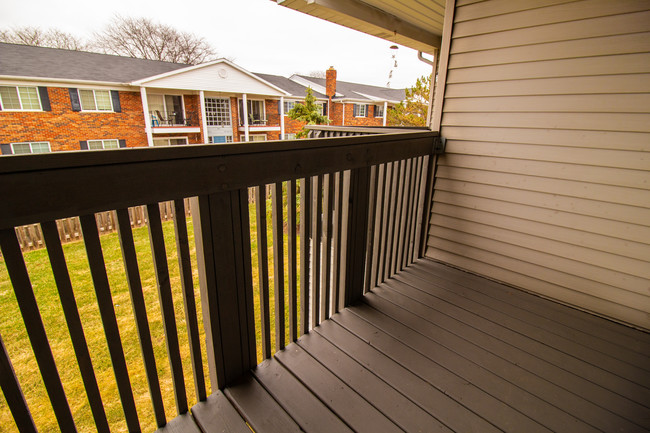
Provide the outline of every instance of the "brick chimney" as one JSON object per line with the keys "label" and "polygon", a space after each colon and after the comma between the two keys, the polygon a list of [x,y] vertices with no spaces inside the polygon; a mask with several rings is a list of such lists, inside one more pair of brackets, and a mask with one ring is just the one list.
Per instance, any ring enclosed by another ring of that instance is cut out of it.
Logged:
{"label": "brick chimney", "polygon": [[326,72],[326,96],[328,96],[330,100],[335,96],[336,92],[336,85],[337,71],[331,66]]}

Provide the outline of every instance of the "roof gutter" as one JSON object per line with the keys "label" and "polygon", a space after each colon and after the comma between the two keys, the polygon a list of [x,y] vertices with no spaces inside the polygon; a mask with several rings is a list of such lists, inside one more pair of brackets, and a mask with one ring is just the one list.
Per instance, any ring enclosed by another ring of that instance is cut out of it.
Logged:
{"label": "roof gutter", "polygon": [[133,88],[133,84],[127,83],[102,81],[86,80],[73,79],[57,78],[39,77],[21,76],[16,76],[0,75],[0,80],[13,81],[36,81],[52,83],[71,84],[91,85],[95,86],[99,85],[104,86],[108,86],[113,88],[118,87],[129,88]]}
{"label": "roof gutter", "polygon": [[434,64],[435,64],[433,60],[430,60],[424,57],[422,51],[418,51],[418,52],[417,56],[419,60],[425,63],[431,65],[429,66],[434,66]]}

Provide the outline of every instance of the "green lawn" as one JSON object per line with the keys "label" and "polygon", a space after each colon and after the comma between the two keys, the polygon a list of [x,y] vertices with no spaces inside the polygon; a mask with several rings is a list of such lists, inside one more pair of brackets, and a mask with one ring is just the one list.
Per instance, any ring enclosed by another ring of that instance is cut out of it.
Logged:
{"label": "green lawn", "polygon": [[[24,253],[25,260],[48,337],[79,432],[96,431],[81,379],[51,270],[47,253],[45,249]],[[74,242],[63,246],[81,318],[104,404],[112,431],[126,431],[126,427],[89,271],[83,242]],[[4,261],[0,259],[0,331],[39,431],[58,431],[58,427],[32,351],[7,273]],[[152,431],[156,428],[147,385],[117,234],[113,233],[101,237],[105,260],[120,332],[140,420],[143,431]],[[176,415],[169,364],[167,357],[147,227],[133,229],[145,299],[165,408],[168,420]],[[173,227],[172,222],[164,222],[163,226],[182,358],[188,399],[190,406],[196,402],[194,390]],[[261,344],[257,260],[257,246],[255,206],[250,204],[251,237],[258,361],[261,360]],[[196,296],[205,374],[209,394],[209,383],[205,350],[192,224],[190,219],[188,223],[194,278],[194,291]],[[267,206],[267,219],[271,300],[271,330],[274,343],[273,243],[270,224],[271,208],[269,199]],[[12,432],[17,430],[3,395],[0,392],[0,432]],[[285,282],[286,278],[286,232],[284,238]],[[285,320],[288,327],[288,306],[285,310]],[[285,293],[285,304],[289,299]]]}

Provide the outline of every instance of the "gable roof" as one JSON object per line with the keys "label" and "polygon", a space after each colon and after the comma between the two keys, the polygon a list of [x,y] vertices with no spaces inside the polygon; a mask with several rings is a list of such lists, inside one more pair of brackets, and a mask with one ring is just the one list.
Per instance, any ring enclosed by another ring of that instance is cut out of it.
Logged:
{"label": "gable roof", "polygon": [[105,82],[125,83],[179,69],[185,68],[189,65],[95,53],[15,44],[0,43],[0,76],[33,77]]}
{"label": "gable roof", "polygon": [[[400,102],[405,99],[405,89],[394,89],[386,87],[375,86],[348,82],[337,80],[336,87],[336,100],[345,99],[376,101],[375,100]],[[299,75],[297,76],[303,79],[312,82],[321,87],[325,87],[326,80],[322,78],[316,78],[307,76]]]}
{"label": "gable roof", "polygon": [[[300,84],[288,78],[280,76],[268,74],[258,73],[254,74],[265,80],[284,90],[294,96],[301,99],[305,97],[307,87]],[[315,98],[322,99],[327,99],[327,95],[314,91],[313,93]]]}

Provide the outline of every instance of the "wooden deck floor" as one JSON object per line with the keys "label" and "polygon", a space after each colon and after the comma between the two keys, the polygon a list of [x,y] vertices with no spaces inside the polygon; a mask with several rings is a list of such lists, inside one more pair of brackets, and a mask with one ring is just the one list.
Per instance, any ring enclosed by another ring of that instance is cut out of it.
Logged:
{"label": "wooden deck floor", "polygon": [[365,296],[364,303],[343,311],[269,360],[260,365],[238,384],[215,394],[192,409],[192,415],[172,422],[166,429],[187,431],[187,423],[196,422],[204,432],[251,432],[246,423],[256,432],[432,432],[553,431],[582,432],[587,431],[624,432],[650,431],[650,335],[424,259]]}

